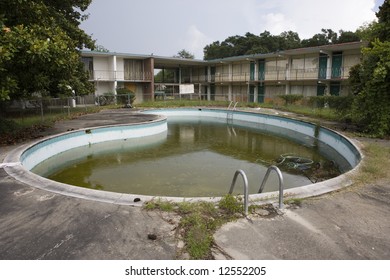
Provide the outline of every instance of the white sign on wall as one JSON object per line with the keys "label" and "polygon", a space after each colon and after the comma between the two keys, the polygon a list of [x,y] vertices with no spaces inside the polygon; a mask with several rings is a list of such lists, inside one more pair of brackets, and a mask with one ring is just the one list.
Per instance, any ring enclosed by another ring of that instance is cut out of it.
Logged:
{"label": "white sign on wall", "polygon": [[179,87],[180,94],[194,94],[194,84],[181,84]]}

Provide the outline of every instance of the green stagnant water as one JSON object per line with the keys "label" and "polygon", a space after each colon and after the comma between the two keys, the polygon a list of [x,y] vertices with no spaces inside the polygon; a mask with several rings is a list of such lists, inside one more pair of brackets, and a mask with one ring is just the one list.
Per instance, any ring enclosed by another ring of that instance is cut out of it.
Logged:
{"label": "green stagnant water", "polygon": [[[268,166],[272,164],[279,166],[283,174],[286,188],[290,188],[305,185],[339,175],[342,169],[348,169],[342,159],[327,158],[328,147],[322,148],[312,139],[304,137],[296,143],[296,135],[291,136],[291,131],[280,129],[274,131],[246,128],[241,125],[230,125],[200,119],[189,121],[169,121],[168,133],[138,139],[107,142],[74,149],[55,156],[36,166],[32,171],[55,181],[88,188],[117,192],[158,196],[192,197],[219,196],[226,194],[229,189],[234,174],[237,169],[243,169],[248,177],[250,193],[256,193]],[[277,190],[277,176],[272,174],[265,188],[265,192]],[[241,179],[236,188],[237,193],[243,193]]]}

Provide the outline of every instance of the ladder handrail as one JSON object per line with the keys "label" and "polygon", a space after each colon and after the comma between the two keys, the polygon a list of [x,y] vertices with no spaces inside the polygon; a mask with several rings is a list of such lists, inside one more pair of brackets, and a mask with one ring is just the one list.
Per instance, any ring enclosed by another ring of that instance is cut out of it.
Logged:
{"label": "ladder handrail", "polygon": [[[283,209],[284,208],[283,199],[284,183],[283,176],[279,168],[273,165],[269,167],[268,167],[267,171],[264,177],[258,193],[262,193],[263,190],[266,182],[267,181],[271,171],[273,170],[277,173],[279,180],[279,209]],[[238,174],[239,176],[240,174],[243,179],[244,183],[244,212],[246,217],[248,214],[249,192],[248,180],[246,174],[243,170],[240,169],[235,172],[229,192],[229,194],[232,194],[237,180]]]}
{"label": "ladder handrail", "polygon": [[239,102],[236,102],[232,110],[236,110],[236,107]]}
{"label": "ladder handrail", "polygon": [[237,180],[238,175],[241,175],[243,179],[244,183],[244,212],[246,217],[248,214],[248,202],[249,198],[248,189],[248,180],[246,175],[244,171],[242,170],[237,170],[234,175],[231,186],[229,192],[229,194],[232,194],[234,188]]}
{"label": "ladder handrail", "polygon": [[234,101],[231,101],[227,109],[228,110],[230,110],[230,108]]}
{"label": "ladder handrail", "polygon": [[267,181],[271,171],[273,170],[277,173],[279,181],[279,208],[282,209],[283,209],[284,205],[283,204],[283,199],[284,183],[283,176],[279,168],[273,165],[268,168],[266,173],[264,177],[258,193],[262,193],[265,186],[266,181]]}

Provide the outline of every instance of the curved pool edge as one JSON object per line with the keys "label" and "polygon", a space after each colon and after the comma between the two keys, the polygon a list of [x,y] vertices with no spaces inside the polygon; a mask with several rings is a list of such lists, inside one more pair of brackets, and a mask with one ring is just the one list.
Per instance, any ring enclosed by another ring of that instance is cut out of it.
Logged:
{"label": "curved pool edge", "polygon": [[[141,206],[146,202],[155,199],[160,199],[173,202],[194,202],[199,201],[218,202],[222,197],[179,197],[157,196],[118,193],[84,188],[57,182],[50,180],[35,174],[28,170],[21,164],[20,159],[23,153],[30,148],[37,144],[59,136],[69,134],[80,131],[85,131],[91,129],[111,127],[120,125],[110,125],[108,126],[100,126],[81,129],[69,132],[66,132],[50,136],[28,144],[22,145],[8,153],[3,162],[2,167],[8,175],[21,182],[29,186],[54,193],[67,196],[108,203],[123,205]],[[353,182],[353,177],[359,170],[364,159],[364,155],[359,146],[361,146],[358,141],[352,140],[338,132],[331,130],[335,133],[341,136],[352,144],[360,156],[360,161],[353,169],[337,177],[317,183],[289,189],[284,194],[284,199],[293,198],[304,198],[322,195],[334,191],[350,186]],[[249,195],[250,204],[260,204],[273,203],[277,202],[279,193],[277,191],[265,193]],[[121,125],[125,126],[139,125],[144,123]],[[158,121],[167,117],[160,116],[161,118],[152,122]],[[234,174],[231,174],[232,178]]]}

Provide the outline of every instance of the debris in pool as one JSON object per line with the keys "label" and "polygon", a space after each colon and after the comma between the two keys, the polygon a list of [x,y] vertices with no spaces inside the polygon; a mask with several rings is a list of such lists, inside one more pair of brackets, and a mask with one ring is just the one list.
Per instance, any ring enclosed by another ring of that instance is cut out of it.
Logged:
{"label": "debris in pool", "polygon": [[136,198],[135,197],[134,202],[140,202],[142,200],[140,198]]}

